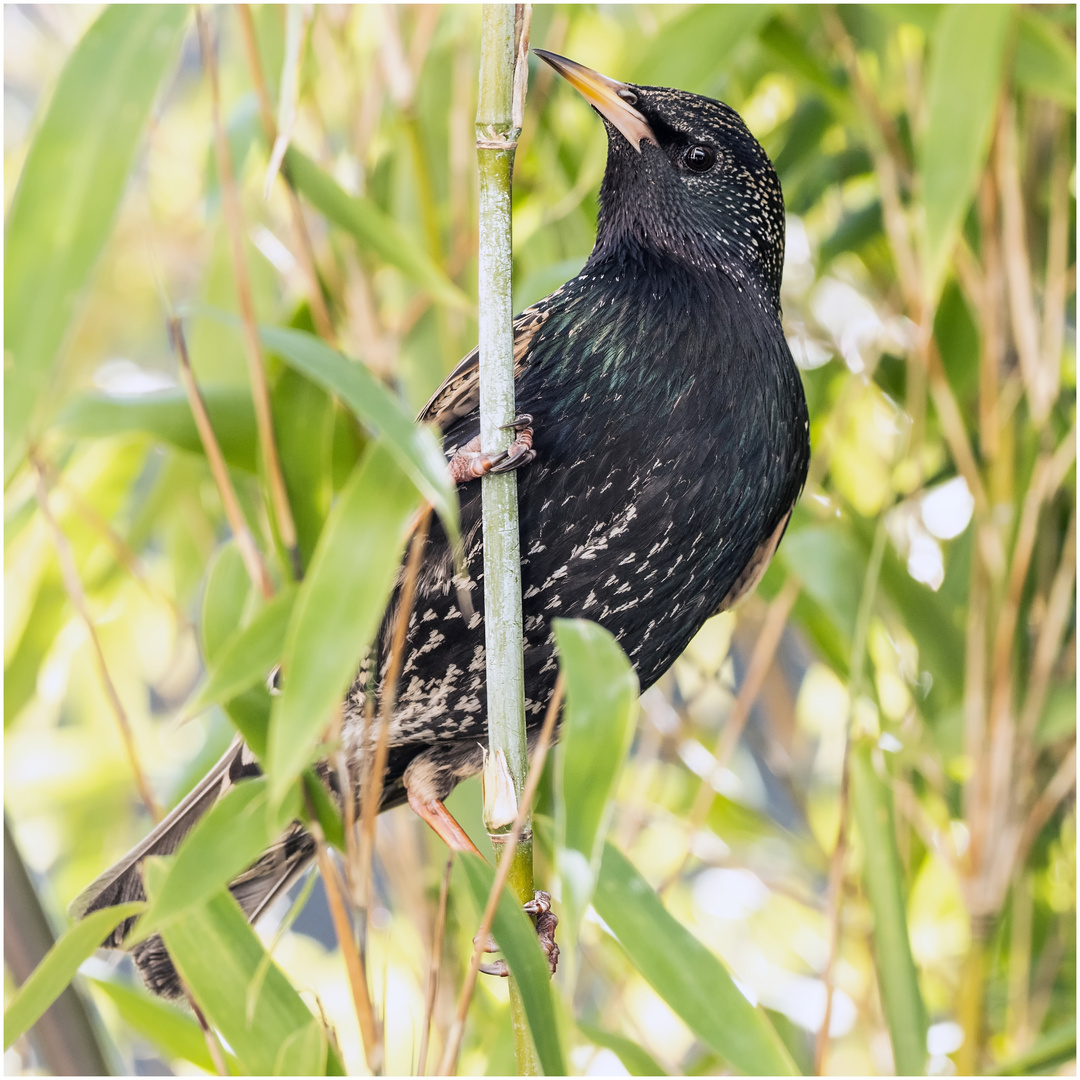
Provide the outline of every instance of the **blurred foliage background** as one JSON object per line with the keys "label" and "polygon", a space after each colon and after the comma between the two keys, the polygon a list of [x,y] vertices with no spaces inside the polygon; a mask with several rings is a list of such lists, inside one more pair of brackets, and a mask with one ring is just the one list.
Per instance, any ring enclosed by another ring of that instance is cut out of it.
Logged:
{"label": "blurred foliage background", "polygon": [[[532,41],[620,79],[715,95],[738,109],[777,165],[789,210],[783,317],[810,401],[812,474],[777,558],[754,598],[708,623],[670,673],[645,696],[608,833],[677,917],[766,1010],[800,1070],[852,1074],[1074,1071],[1076,994],[1075,631],[1075,6],[547,6],[533,10]],[[248,524],[278,583],[289,574],[268,498],[239,330],[198,313],[239,310],[205,74],[189,13],[135,44],[115,20],[83,56],[65,138],[90,156],[58,153],[16,191],[59,79],[100,8],[5,6],[5,815],[55,931],[72,896],[150,829],[116,715],[120,705],[153,798],[172,806],[226,747],[234,731],[222,709],[185,716],[207,660],[206,614],[222,594],[238,597],[234,621],[255,610],[212,475],[193,426],[164,321],[186,311],[189,351]],[[480,10],[474,6],[325,6],[251,10],[272,122],[283,132],[321,291],[314,292],[287,185],[275,167],[237,10],[207,10],[219,55],[223,115],[245,220],[245,259],[259,322],[320,333],[417,408],[475,340],[475,112]],[[606,143],[600,123],[578,96],[534,60],[513,189],[516,308],[538,299],[578,271],[591,249]],[[717,1074],[730,1066],[643,975],[600,918],[586,919],[572,967],[554,979],[570,1071]],[[404,807],[380,818],[367,954],[372,991],[385,1018],[388,1073],[415,1072],[444,851]],[[274,421],[304,562],[369,436],[327,392],[271,356],[268,370]],[[114,1068],[142,1073],[210,1067],[191,1019],[147,1003],[126,960],[103,953],[81,969]],[[343,967],[318,882],[273,955],[306,1002],[333,1025],[347,1071],[367,1071]],[[513,1071],[506,984],[485,978],[476,991],[459,1070],[495,1074]],[[443,1045],[480,909],[455,870],[432,1034],[432,1062]],[[538,881],[550,877],[552,791],[548,784],[538,807]],[[20,1038],[4,1057],[9,1074],[46,1069],[33,1037]],[[478,783],[465,783],[451,804],[472,832],[481,832]],[[273,940],[285,907],[259,924],[263,941]]]}

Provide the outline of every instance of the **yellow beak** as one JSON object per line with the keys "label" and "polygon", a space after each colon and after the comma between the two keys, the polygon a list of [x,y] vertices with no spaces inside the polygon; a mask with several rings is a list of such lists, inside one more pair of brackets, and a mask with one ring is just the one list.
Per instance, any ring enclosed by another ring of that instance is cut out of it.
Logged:
{"label": "yellow beak", "polygon": [[632,107],[637,98],[630,87],[564,57],[541,49],[532,50],[552,67],[583,95],[590,104],[622,134],[640,154],[642,141],[647,139],[657,144],[658,140],[643,115]]}

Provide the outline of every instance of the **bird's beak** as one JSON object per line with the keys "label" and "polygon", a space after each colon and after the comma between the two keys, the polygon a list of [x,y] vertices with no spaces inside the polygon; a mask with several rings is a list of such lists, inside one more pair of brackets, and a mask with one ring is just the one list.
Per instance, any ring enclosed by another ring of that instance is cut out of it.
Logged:
{"label": "bird's beak", "polygon": [[636,95],[628,85],[614,80],[565,57],[540,49],[532,50],[552,67],[583,95],[590,104],[606,119],[615,126],[637,151],[641,152],[641,141],[647,139],[658,145],[657,138],[643,115],[632,106],[631,102],[636,101]]}

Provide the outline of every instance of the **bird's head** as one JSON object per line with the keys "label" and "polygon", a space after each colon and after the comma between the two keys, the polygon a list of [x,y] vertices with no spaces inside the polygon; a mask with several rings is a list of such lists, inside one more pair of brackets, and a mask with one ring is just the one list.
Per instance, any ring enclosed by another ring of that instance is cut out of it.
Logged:
{"label": "bird's head", "polygon": [[609,142],[607,166],[601,187],[597,253],[618,245],[637,245],[702,267],[719,269],[737,281],[758,287],[778,309],[784,249],[784,203],[779,181],[768,156],[735,111],[722,102],[680,90],[621,83],[555,53],[534,50],[586,98],[604,120]]}

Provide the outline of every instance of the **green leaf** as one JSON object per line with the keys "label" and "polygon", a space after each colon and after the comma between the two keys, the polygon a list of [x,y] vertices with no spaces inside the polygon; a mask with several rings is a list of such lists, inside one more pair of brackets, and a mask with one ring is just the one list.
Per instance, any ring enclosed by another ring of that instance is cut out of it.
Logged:
{"label": "green leaf", "polygon": [[605,845],[599,880],[593,903],[599,915],[609,926],[633,965],[693,1032],[735,1068],[750,1075],[795,1075],[797,1071],[784,1045],[762,1009],[751,1005],[737,988],[722,963],[665,909],[659,897],[631,864],[611,843]]}
{"label": "green leaf", "polygon": [[204,660],[208,666],[213,664],[221,648],[235,632],[242,619],[244,609],[251,591],[251,583],[239,549],[234,540],[229,540],[217,550],[208,572],[203,603],[201,627]]}
{"label": "green leaf", "polygon": [[359,659],[377,634],[399,568],[403,549],[420,501],[419,492],[398,466],[385,442],[372,443],[328,519],[307,576],[301,587],[289,625],[283,664],[283,693],[273,701],[266,765],[276,799],[313,759],[318,740],[355,675]]}
{"label": "green leaf", "polygon": [[[56,423],[69,435],[78,438],[99,438],[134,432],[141,432],[181,450],[204,456],[204,451],[186,395],[182,390],[169,390],[151,394],[127,397],[96,393],[84,394],[71,401],[60,413]],[[210,384],[201,388],[209,416],[225,460],[230,466],[254,473],[257,467],[257,432],[250,392],[244,388]]]}
{"label": "green leaf", "polygon": [[1018,31],[1014,67],[1016,83],[1021,89],[1038,96],[1049,98],[1072,112],[1076,107],[1076,53],[1074,45],[1063,32],[1041,13],[1028,7],[1020,9],[1018,20]]}
{"label": "green leaf", "polygon": [[925,1073],[927,1021],[909,941],[904,897],[903,872],[896,840],[891,794],[888,786],[874,768],[871,742],[864,738],[851,748],[851,788],[853,815],[863,841],[864,857],[863,881],[874,917],[874,937],[879,989],[891,1037],[897,1075],[921,1075]]}
{"label": "green leaf", "polygon": [[[264,948],[231,895],[223,888],[202,905],[190,907],[162,927],[162,937],[179,973],[210,1022],[219,1030],[241,1063],[244,1072],[253,1075],[272,1075],[279,1064],[287,1065],[297,1075],[324,1075],[332,1052],[319,1053],[327,1044],[301,1033],[311,1026],[322,1027],[274,962],[269,964],[254,1001],[250,1022],[246,1010],[247,992],[265,956]],[[150,858],[144,866],[152,903],[165,872],[160,859]]]}
{"label": "green leaf", "polygon": [[135,901],[96,911],[79,921],[59,938],[13,997],[4,1014],[4,1045],[5,1051],[40,1018],[72,980],[81,964],[92,955],[111,931],[127,918],[144,910],[145,902]]}
{"label": "green leaf", "polygon": [[948,5],[939,19],[932,44],[926,106],[928,123],[918,148],[917,161],[924,212],[924,285],[929,300],[934,304],[943,285],[948,261],[963,217],[972,199],[987,156],[1002,76],[1004,49],[1013,10],[1010,6],[976,5]]}
{"label": "green leaf", "polygon": [[286,151],[283,169],[291,178],[297,190],[328,219],[352,235],[360,246],[375,253],[378,257],[401,271],[435,299],[461,310],[469,310],[473,306],[465,293],[452,282],[441,268],[434,263],[417,240],[409,236],[368,197],[349,195],[319,166],[294,146]]}
{"label": "green leaf", "polygon": [[240,782],[222,798],[198,821],[166,864],[167,870],[156,886],[152,902],[130,938],[132,942],[142,940],[184,911],[205,902],[255,861],[299,810],[299,801],[295,798],[277,814],[271,815],[265,777]]}
{"label": "green leaf", "polygon": [[[537,938],[535,928],[507,888],[500,896],[493,921],[492,932],[518,985],[535,1047],[545,1076],[566,1076],[567,1072],[551,988],[551,976],[547,960]],[[465,854],[460,861],[480,910],[485,909],[494,879],[494,869],[479,857]]]}
{"label": "green leaf", "polygon": [[[215,1073],[215,1066],[210,1056],[203,1031],[191,1015],[164,1000],[118,982],[90,979],[89,984],[113,1003],[125,1024],[160,1048],[171,1059],[178,1058],[189,1062],[209,1073]],[[240,1071],[233,1055],[224,1053],[233,1075]]]}
{"label": "green leaf", "polygon": [[611,796],[632,742],[637,714],[638,684],[636,673],[612,634],[595,623],[582,620],[557,619],[553,625],[560,665],[566,679],[566,701],[556,765],[557,819],[559,829],[558,866],[563,886],[563,904],[569,906],[563,926],[573,940],[592,896],[611,809]]}
{"label": "green leaf", "polygon": [[282,656],[288,623],[297,595],[296,587],[288,587],[268,602],[247,626],[236,630],[220,647],[205,682],[186,709],[188,715],[193,715],[211,704],[229,700],[266,678]]}
{"label": "green leaf", "polygon": [[662,1076],[668,1074],[646,1050],[626,1037],[610,1032],[590,1024],[578,1023],[579,1030],[588,1040],[596,1045],[614,1051],[631,1076]]}
{"label": "green leaf", "polygon": [[986,1075],[997,1076],[1027,1076],[1050,1073],[1057,1066],[1076,1057],[1076,1022],[1073,1020],[1043,1034],[1023,1053],[989,1070]]}
{"label": "green leaf", "polygon": [[[338,397],[368,428],[380,435],[399,466],[438,514],[451,541],[455,542],[460,534],[457,492],[450,478],[439,440],[427,425],[418,425],[404,403],[372,375],[364,364],[349,359],[309,333],[299,330],[261,326],[259,335],[265,347],[279,356],[288,365]],[[236,322],[230,315],[206,309],[206,315],[228,323]]]}
{"label": "green leaf", "polygon": [[5,249],[5,403],[5,476],[10,477],[22,459],[26,430],[52,408],[55,395],[48,393],[55,363],[77,303],[108,236],[130,173],[141,132],[164,73],[171,67],[188,13],[185,5],[116,5],[106,8],[81,39],[65,65],[43,120],[30,146],[8,214]]}

